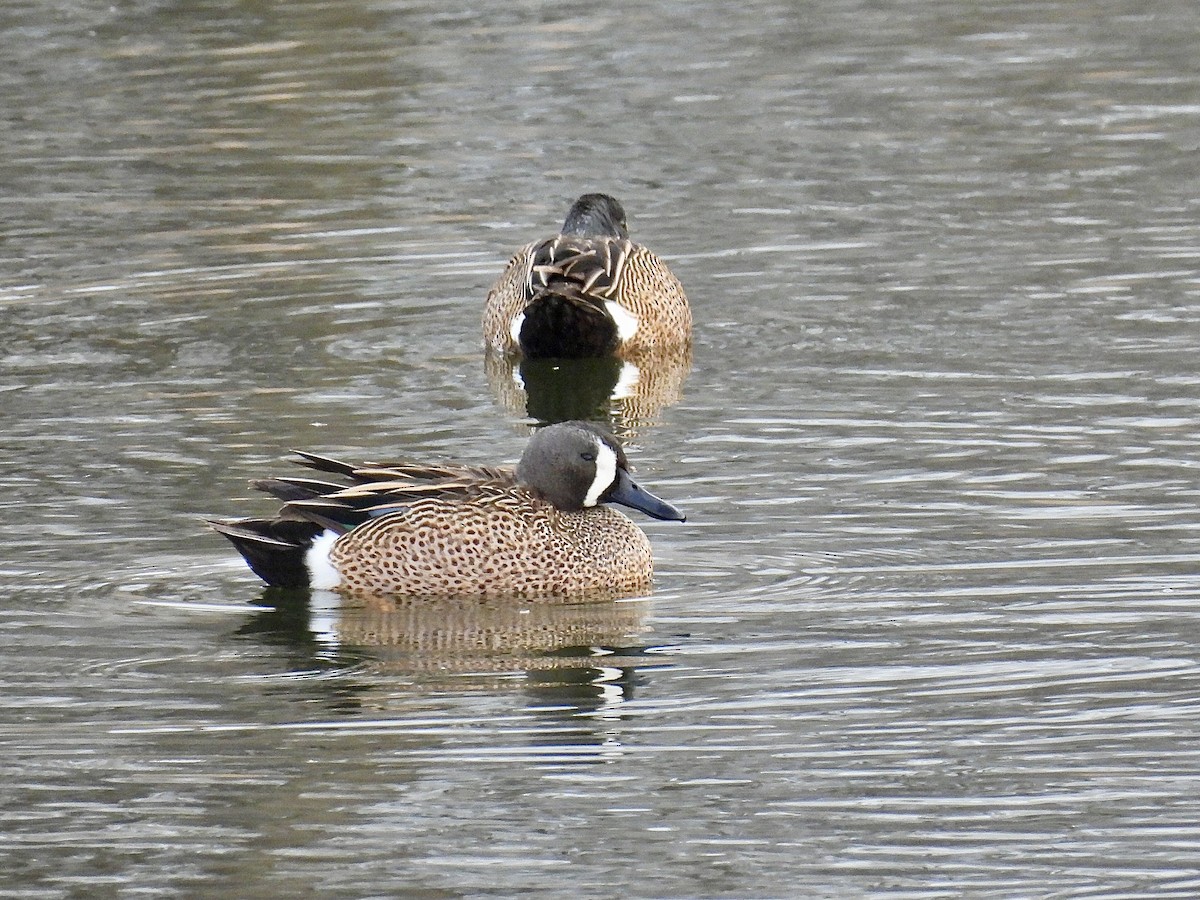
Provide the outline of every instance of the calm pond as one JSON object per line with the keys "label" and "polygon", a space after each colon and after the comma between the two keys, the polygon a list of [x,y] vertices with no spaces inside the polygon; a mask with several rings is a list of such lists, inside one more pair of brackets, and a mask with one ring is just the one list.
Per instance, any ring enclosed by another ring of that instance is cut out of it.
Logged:
{"label": "calm pond", "polygon": [[[652,3],[629,6],[306,0],[55,2],[5,6],[0,271],[1,744],[0,895],[7,897],[1180,897],[1200,896],[1200,16],[1195,1]],[[450,603],[358,608],[270,595],[203,518],[270,511],[246,480],[284,470],[291,447],[345,456],[513,462],[535,420],[557,417],[578,398],[534,391],[539,376],[488,365],[479,338],[483,294],[517,246],[556,230],[572,198],[596,189],[623,200],[634,236],[668,260],[688,290],[697,326],[691,366],[646,375],[646,397],[577,400],[621,430],[640,479],[689,514],[685,524],[639,518],[658,559],[654,596],[587,606]]]}

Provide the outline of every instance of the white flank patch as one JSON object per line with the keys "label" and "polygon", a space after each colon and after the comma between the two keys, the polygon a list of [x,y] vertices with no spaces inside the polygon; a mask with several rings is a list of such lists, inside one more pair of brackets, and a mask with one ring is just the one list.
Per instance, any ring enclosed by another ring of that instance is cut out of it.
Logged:
{"label": "white flank patch", "polygon": [[332,546],[340,535],[331,530],[326,530],[314,539],[305,556],[305,561],[309,574],[310,587],[319,590],[330,590],[337,587],[341,581],[340,573],[333,565],[330,558]]}
{"label": "white flank patch", "polygon": [[630,340],[637,332],[639,325],[638,318],[614,300],[605,300],[605,308],[616,325],[618,336],[622,342]]}
{"label": "white flank patch", "polygon": [[520,344],[520,333],[526,315],[523,312],[518,314],[511,320],[509,328],[510,336],[514,344]]}
{"label": "white flank patch", "polygon": [[597,503],[600,495],[612,485],[616,477],[617,460],[616,453],[609,447],[597,440],[596,469],[596,476],[583,501],[583,507],[594,507]]}
{"label": "white flank patch", "polygon": [[627,399],[635,396],[635,390],[640,381],[640,370],[637,365],[624,360],[621,367],[617,381],[610,395],[613,400]]}

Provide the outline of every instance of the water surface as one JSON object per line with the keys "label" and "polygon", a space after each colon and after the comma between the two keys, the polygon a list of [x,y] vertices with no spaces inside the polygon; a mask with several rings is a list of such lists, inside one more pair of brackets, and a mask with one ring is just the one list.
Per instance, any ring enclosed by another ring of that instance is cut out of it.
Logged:
{"label": "water surface", "polygon": [[[780,4],[651,3],[632,9],[289,1],[271,4],[21,3],[6,8],[0,266],[0,539],[4,539],[0,724],[7,773],[0,812],[0,891],[15,896],[673,896],[1194,897],[1200,888],[1198,398],[1200,213],[1193,189],[1200,138],[1200,17],[1189,2]],[[537,416],[484,361],[478,323],[486,288],[517,246],[556,227],[574,195],[601,188],[623,199],[634,235],[668,259],[690,293],[697,325],[693,360],[664,398],[621,421],[640,479],[689,513],[686,525],[642,520],[659,558],[655,596],[587,609],[342,610],[324,598],[284,602],[263,589],[201,518],[270,509],[245,487],[295,447],[351,456],[513,461]]]}

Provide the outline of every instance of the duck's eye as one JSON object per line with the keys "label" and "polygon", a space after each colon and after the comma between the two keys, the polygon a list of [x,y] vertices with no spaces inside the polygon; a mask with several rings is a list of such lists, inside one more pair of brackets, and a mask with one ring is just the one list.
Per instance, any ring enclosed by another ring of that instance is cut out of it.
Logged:
{"label": "duck's eye", "polygon": [[596,459],[596,453],[589,451],[580,453],[581,460],[582,459],[589,462],[594,462]]}

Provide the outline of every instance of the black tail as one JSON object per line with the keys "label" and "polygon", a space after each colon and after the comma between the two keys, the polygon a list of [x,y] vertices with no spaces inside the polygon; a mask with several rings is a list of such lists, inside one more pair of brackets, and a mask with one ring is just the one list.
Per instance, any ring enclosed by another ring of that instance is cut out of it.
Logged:
{"label": "black tail", "polygon": [[240,519],[209,521],[210,526],[231,541],[253,571],[270,586],[285,588],[302,588],[309,586],[309,575],[305,560],[305,555],[313,539],[324,529],[314,522],[294,519],[264,519],[244,518]]}
{"label": "black tail", "polygon": [[548,285],[537,292],[525,308],[519,338],[524,355],[531,358],[579,358],[608,356],[618,348],[619,340],[616,323],[600,303],[580,290],[578,286],[566,280],[552,280]]}
{"label": "black tail", "polygon": [[[210,520],[208,524],[233,544],[252,570],[270,586],[284,588],[307,587],[311,582],[305,556],[316,537],[327,530],[342,534],[378,515],[401,510],[412,498],[392,490],[377,492],[364,488],[354,492],[341,483],[300,477],[252,480],[251,486],[283,501],[284,505],[276,517]],[[404,465],[399,469],[358,468],[328,457],[299,452],[302,465],[323,472],[344,476],[358,486],[367,485],[373,481],[393,482],[407,477]],[[444,473],[441,469],[422,467],[416,471]],[[416,484],[412,489],[420,495],[422,485]]]}

